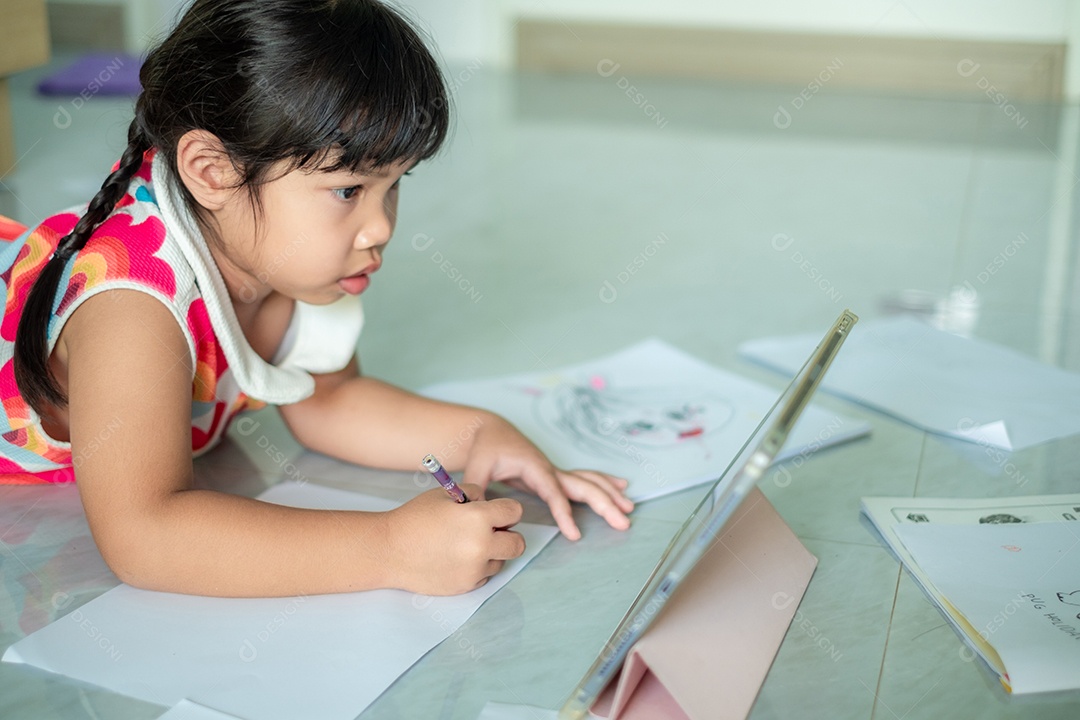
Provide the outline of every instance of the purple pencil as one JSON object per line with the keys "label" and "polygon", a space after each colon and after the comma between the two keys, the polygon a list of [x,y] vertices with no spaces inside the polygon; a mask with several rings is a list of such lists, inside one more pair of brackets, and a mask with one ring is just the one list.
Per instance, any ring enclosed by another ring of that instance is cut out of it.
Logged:
{"label": "purple pencil", "polygon": [[432,475],[455,501],[459,503],[464,503],[469,501],[463,491],[443,468],[433,455],[429,454],[423,458],[422,464]]}

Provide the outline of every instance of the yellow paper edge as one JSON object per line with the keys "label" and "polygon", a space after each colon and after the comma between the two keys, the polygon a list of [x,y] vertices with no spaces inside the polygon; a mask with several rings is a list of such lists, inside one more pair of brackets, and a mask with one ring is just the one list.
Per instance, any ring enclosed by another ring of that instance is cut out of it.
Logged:
{"label": "yellow paper edge", "polygon": [[1001,682],[1007,691],[1011,693],[1011,687],[1007,679],[1007,673],[1004,664],[999,655],[989,642],[981,635],[959,610],[948,601],[944,596],[939,594],[940,599],[945,609],[977,647],[983,656],[998,674]]}

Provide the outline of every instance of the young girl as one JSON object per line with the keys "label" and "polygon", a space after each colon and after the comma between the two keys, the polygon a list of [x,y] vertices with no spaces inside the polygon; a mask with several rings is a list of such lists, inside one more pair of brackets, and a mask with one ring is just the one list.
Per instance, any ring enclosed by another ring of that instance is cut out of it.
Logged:
{"label": "young girl", "polygon": [[[628,527],[625,481],[594,471],[560,471],[506,420],[477,409],[435,402],[361,375],[354,354],[362,321],[359,296],[368,286],[394,229],[400,177],[440,148],[448,128],[447,92],[436,63],[413,28],[393,10],[374,0],[197,0],[170,35],[146,59],[124,156],[85,210],[54,215],[14,242],[0,243],[0,267],[7,292],[0,355],[5,427],[0,444],[0,471],[9,482],[76,481],[94,539],[111,569],[127,584],[167,591],[224,596],[261,596],[399,588],[427,594],[458,594],[480,585],[524,549],[522,537],[509,529],[521,518],[521,504],[509,499],[483,500],[482,488],[496,480],[531,490],[547,502],[563,535],[578,539],[568,500],[584,501],[616,528]],[[413,471],[424,455],[479,424],[463,451],[440,459],[449,470],[464,470],[468,503],[460,506],[438,487],[387,513],[316,511],[284,507],[194,487],[192,459],[216,445],[236,413],[273,403],[303,446],[356,464]]]}

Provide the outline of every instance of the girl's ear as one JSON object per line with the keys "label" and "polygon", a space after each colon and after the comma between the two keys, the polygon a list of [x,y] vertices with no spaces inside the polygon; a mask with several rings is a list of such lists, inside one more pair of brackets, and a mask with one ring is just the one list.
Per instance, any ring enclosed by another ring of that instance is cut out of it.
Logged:
{"label": "girl's ear", "polygon": [[215,211],[221,209],[234,194],[240,179],[238,173],[220,140],[214,134],[204,130],[190,130],[181,137],[177,145],[177,167],[181,180],[197,202],[208,210]]}

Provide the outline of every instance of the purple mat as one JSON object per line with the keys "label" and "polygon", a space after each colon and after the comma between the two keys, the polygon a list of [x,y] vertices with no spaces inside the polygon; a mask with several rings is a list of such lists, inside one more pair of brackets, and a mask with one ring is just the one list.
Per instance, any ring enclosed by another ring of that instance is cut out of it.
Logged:
{"label": "purple mat", "polygon": [[73,63],[41,80],[36,87],[41,95],[67,95],[80,96],[87,99],[95,95],[128,96],[138,95],[141,90],[139,75],[141,61],[138,57],[119,52],[87,54]]}

